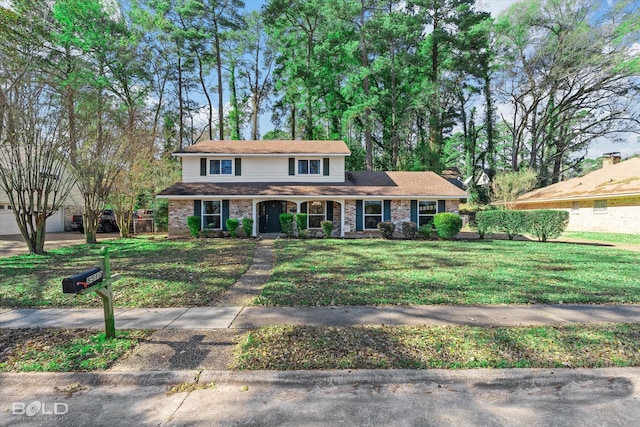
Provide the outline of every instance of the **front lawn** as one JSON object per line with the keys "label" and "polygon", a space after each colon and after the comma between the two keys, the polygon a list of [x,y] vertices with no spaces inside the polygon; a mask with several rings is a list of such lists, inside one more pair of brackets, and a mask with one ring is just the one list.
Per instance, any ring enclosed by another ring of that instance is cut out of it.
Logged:
{"label": "front lawn", "polygon": [[112,272],[122,274],[122,279],[113,284],[115,307],[173,307],[210,305],[246,271],[252,259],[255,246],[255,240],[225,239],[179,240],[172,241],[135,238],[102,242],[98,245],[80,245],[53,250],[44,256],[24,255],[0,259],[0,307],[102,307],[101,299],[94,294],[83,296],[62,293],[61,281],[64,277],[96,266],[101,246],[106,246],[110,252]]}
{"label": "front lawn", "polygon": [[640,235],[636,234],[607,233],[595,232],[564,232],[561,237],[567,237],[595,241],[614,243],[640,245]]}
{"label": "front lawn", "polygon": [[86,329],[34,328],[22,329],[0,329],[0,372],[6,372],[13,371],[18,372],[41,371],[66,372],[104,370],[109,367],[117,360],[136,346],[139,341],[147,338],[152,332],[142,330],[118,331],[115,339],[106,339],[105,334]]}
{"label": "front lawn", "polygon": [[360,240],[280,240],[276,242],[276,266],[270,281],[256,300],[260,304],[289,306],[399,304],[543,304],[568,303],[625,303],[640,302],[640,266],[637,253],[587,245],[498,240],[490,241],[416,241],[364,239]]}
{"label": "front lawn", "polygon": [[586,368],[640,366],[640,348],[638,343],[640,324],[569,325],[554,326],[496,327],[485,328],[464,326],[360,327],[337,328],[333,327],[283,326],[267,327],[248,332],[238,346],[232,368],[252,370],[341,369],[412,369],[437,368],[452,369],[487,368]]}

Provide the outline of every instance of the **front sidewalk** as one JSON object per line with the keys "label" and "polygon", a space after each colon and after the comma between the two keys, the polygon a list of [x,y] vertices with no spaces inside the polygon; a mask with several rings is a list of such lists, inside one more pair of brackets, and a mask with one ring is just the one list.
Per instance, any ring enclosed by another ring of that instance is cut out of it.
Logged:
{"label": "front sidewalk", "polygon": [[[446,325],[501,326],[580,323],[623,323],[640,322],[640,304],[627,305],[525,305],[503,306],[448,306],[442,305],[420,306],[347,306],[325,307],[268,307],[246,306],[177,308],[136,308],[115,310],[116,329],[242,329],[276,325],[340,326],[375,325],[397,326],[408,325]],[[104,328],[103,309],[56,309],[0,309],[0,328],[46,327],[85,328]]]}

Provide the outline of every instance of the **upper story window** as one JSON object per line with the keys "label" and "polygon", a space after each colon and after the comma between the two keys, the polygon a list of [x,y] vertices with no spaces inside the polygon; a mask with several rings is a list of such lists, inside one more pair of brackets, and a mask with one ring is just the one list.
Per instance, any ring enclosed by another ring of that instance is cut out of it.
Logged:
{"label": "upper story window", "polygon": [[320,160],[312,160],[302,159],[298,161],[298,175],[306,175],[308,174],[313,175],[319,175],[321,171],[320,168]]}
{"label": "upper story window", "polygon": [[216,159],[214,160],[210,160],[209,167],[209,174],[214,175],[232,175],[232,160],[228,159],[220,160]]}
{"label": "upper story window", "polygon": [[434,215],[437,213],[437,201],[418,201],[418,226],[422,226],[433,222]]}
{"label": "upper story window", "polygon": [[377,229],[378,223],[382,222],[383,214],[383,201],[364,201],[364,230]]}

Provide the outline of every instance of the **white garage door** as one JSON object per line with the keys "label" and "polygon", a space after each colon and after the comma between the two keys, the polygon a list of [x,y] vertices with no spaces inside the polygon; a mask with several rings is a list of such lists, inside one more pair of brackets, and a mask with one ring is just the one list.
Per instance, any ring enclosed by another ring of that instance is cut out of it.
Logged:
{"label": "white garage door", "polygon": [[[20,234],[20,232],[11,209],[7,209],[5,204],[4,209],[0,209],[0,235],[11,235]],[[54,215],[47,219],[46,232],[59,232],[64,231],[64,223],[63,219],[64,215],[63,213],[64,209],[59,209]]]}
{"label": "white garage door", "polygon": [[19,234],[20,232],[17,226],[12,210],[7,210],[5,205],[5,209],[0,209],[0,235],[6,235]]}

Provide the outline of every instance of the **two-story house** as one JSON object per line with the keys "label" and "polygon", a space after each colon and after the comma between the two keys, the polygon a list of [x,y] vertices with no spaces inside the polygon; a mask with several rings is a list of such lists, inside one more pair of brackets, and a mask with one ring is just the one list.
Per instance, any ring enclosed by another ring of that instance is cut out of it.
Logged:
{"label": "two-story house", "polygon": [[433,172],[383,172],[371,171],[351,172],[345,171],[345,157],[351,154],[344,141],[204,141],[173,153],[182,159],[182,181],[160,192],[158,197],[169,199],[169,236],[188,235],[187,216],[200,216],[202,229],[225,230],[227,218],[252,218],[254,226],[253,234],[281,232],[279,215],[284,212],[308,214],[308,228],[320,230],[320,223],[325,220],[333,221],[334,236],[367,235],[378,233],[377,224],[382,221],[393,221],[399,231],[403,222],[412,221],[420,225],[430,222],[437,212],[457,212],[460,199],[468,197],[465,192]]}

